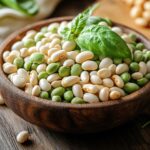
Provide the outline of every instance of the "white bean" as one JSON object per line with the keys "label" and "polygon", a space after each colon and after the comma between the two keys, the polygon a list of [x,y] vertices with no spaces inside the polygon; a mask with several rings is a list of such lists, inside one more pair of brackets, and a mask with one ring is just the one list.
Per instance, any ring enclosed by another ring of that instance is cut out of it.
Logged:
{"label": "white bean", "polygon": [[125,64],[119,64],[116,68],[116,74],[120,75],[121,74],[125,72],[128,72],[129,68],[127,64],[123,63]]}
{"label": "white bean", "polygon": [[97,63],[94,61],[86,61],[82,63],[82,69],[85,70],[89,71],[96,70],[98,67]]}
{"label": "white bean", "polygon": [[58,51],[53,53],[50,58],[51,62],[56,62],[66,58],[67,56],[66,51],[62,50],[60,50]]}
{"label": "white bean", "polygon": [[14,65],[10,63],[4,63],[3,66],[3,71],[8,74],[15,73],[17,71],[17,67]]}
{"label": "white bean", "polygon": [[144,3],[144,9],[148,11],[150,11],[150,2],[148,1]]}
{"label": "white bean", "polygon": [[102,60],[99,65],[99,69],[106,68],[108,68],[111,64],[112,66],[113,62],[112,59],[105,57],[107,58],[102,59]]}
{"label": "white bean", "polygon": [[145,63],[146,62],[140,62],[139,65],[140,69],[139,67],[139,72],[141,72],[144,76],[147,72],[147,67]]}
{"label": "white bean", "polygon": [[133,79],[137,80],[142,78],[143,76],[144,75],[140,72],[136,72],[131,75]]}
{"label": "white bean", "polygon": [[52,82],[60,79],[62,78],[58,75],[60,74],[54,73],[56,74],[52,74],[47,77],[47,81],[51,83]]}
{"label": "white bean", "polygon": [[121,28],[116,26],[114,27],[112,27],[111,30],[121,36],[123,33]]}
{"label": "white bean", "polygon": [[80,53],[76,56],[76,62],[78,63],[82,63],[93,58],[94,56],[94,54],[92,52],[88,51],[84,51]]}
{"label": "white bean", "polygon": [[72,90],[75,97],[79,97],[82,98],[83,96],[83,92],[80,84],[75,84],[74,86],[73,84]]}
{"label": "white bean", "polygon": [[95,103],[99,102],[99,100],[97,96],[93,94],[89,93],[85,93],[83,96],[83,100],[86,102],[91,103]]}
{"label": "white bean", "polygon": [[46,79],[42,79],[39,81],[39,84],[40,88],[44,91],[49,91],[51,89],[51,85],[50,84]]}
{"label": "white bean", "polygon": [[25,93],[27,93],[31,95],[32,95],[32,91],[33,87],[31,83],[26,83],[25,88]]}
{"label": "white bean", "polygon": [[22,48],[20,51],[21,58],[22,57],[24,58],[30,55],[29,50],[26,48]]}
{"label": "white bean", "polygon": [[83,87],[82,87],[85,92],[92,93],[94,94],[98,92],[98,90],[97,86],[96,86],[92,84],[84,84]]}
{"label": "white bean", "polygon": [[29,81],[29,74],[25,69],[21,68],[19,70],[18,68],[17,74],[22,77],[27,81]]}
{"label": "white bean", "polygon": [[48,55],[49,57],[54,53],[60,50],[56,48],[52,48],[48,50]]}
{"label": "white bean", "polygon": [[11,49],[14,50],[18,50],[19,51],[22,47],[23,49],[23,45],[24,46],[22,41],[17,41],[19,42],[14,43]]}
{"label": "white bean", "polygon": [[80,80],[81,79],[77,76],[68,76],[70,77],[65,77],[63,78],[61,83],[63,87],[69,87],[79,82]]}
{"label": "white bean", "polygon": [[147,65],[147,72],[150,73],[150,60],[149,60],[146,65]]}
{"label": "white bean", "polygon": [[148,22],[145,18],[139,17],[140,18],[136,18],[134,22],[136,23],[134,24],[144,27],[148,25]]}
{"label": "white bean", "polygon": [[103,78],[107,78],[111,76],[111,71],[107,68],[104,68],[100,69],[97,73],[98,76],[103,79]]}
{"label": "white bean", "polygon": [[30,77],[29,80],[32,85],[37,85],[38,83],[38,76],[36,71],[34,70],[33,69],[30,73]]}
{"label": "white bean", "polygon": [[113,64],[108,67],[108,68],[111,72],[112,75],[116,73],[116,66],[117,65]]}
{"label": "white bean", "polygon": [[124,34],[121,36],[123,40],[127,43],[131,43],[132,41],[130,37],[128,36],[130,35]]}
{"label": "white bean", "polygon": [[5,51],[3,54],[3,59],[6,63],[6,58],[9,56],[10,52],[11,51]]}
{"label": "white bean", "polygon": [[67,58],[70,59],[75,60],[77,55],[80,53],[77,51],[69,51],[71,52],[67,52]]}
{"label": "white bean", "polygon": [[72,41],[65,41],[62,46],[62,49],[68,52],[69,51],[71,51],[75,49],[76,45],[76,43]]}
{"label": "white bean", "polygon": [[125,96],[126,95],[123,89],[122,89],[118,87],[112,87],[111,89],[110,87],[110,92],[115,91],[117,91],[121,93],[121,96]]}
{"label": "white bean", "polygon": [[90,74],[90,76],[95,75],[97,75],[97,71],[91,71]]}
{"label": "white bean", "polygon": [[14,75],[12,81],[15,86],[21,88],[25,87],[26,81],[26,79],[19,75]]}
{"label": "white bean", "polygon": [[42,64],[38,65],[38,66],[36,70],[38,73],[45,71],[46,71],[46,64]]}
{"label": "white bean", "polygon": [[61,85],[61,80],[56,80],[58,81],[53,81],[51,84],[51,86],[54,88],[62,86]]}
{"label": "white bean", "polygon": [[108,101],[109,99],[109,88],[105,87],[103,88],[99,91],[99,97],[101,101]]}
{"label": "white bean", "polygon": [[53,39],[49,45],[50,48],[54,48],[56,45],[61,43],[61,40],[58,38],[54,38],[56,39]]}
{"label": "white bean", "polygon": [[90,78],[91,83],[96,84],[102,84],[102,80],[100,79],[98,75],[92,75]]}
{"label": "white bean", "polygon": [[114,86],[114,85],[113,81],[109,78],[105,78],[104,80],[103,78],[103,85],[110,88]]}
{"label": "white bean", "polygon": [[63,62],[63,66],[69,67],[73,65],[75,63],[74,60],[70,59],[68,59]]}
{"label": "white bean", "polygon": [[19,133],[18,134],[16,138],[17,142],[22,144],[23,143],[27,141],[29,137],[29,132],[27,131],[22,131]]}
{"label": "white bean", "polygon": [[82,71],[80,77],[82,82],[84,83],[88,83],[89,81],[89,77],[90,79],[89,73],[86,71]]}
{"label": "white bean", "polygon": [[117,99],[121,98],[121,93],[117,91],[114,91],[110,92],[110,96],[109,94],[110,99],[115,100],[119,100]]}
{"label": "white bean", "polygon": [[112,79],[117,87],[122,88],[124,87],[124,83],[120,76],[116,75],[114,75],[113,74]]}
{"label": "white bean", "polygon": [[41,88],[37,85],[35,85],[32,90],[32,95],[35,96],[39,96],[41,92]]}
{"label": "white bean", "polygon": [[[39,49],[40,52],[46,55],[48,54],[49,46],[47,45],[42,45]],[[29,51],[29,53],[30,53],[30,52]]]}

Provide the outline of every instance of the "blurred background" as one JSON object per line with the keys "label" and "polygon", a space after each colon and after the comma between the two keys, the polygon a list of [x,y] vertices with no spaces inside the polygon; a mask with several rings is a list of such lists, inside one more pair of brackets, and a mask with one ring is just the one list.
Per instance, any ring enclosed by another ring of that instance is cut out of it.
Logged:
{"label": "blurred background", "polygon": [[96,11],[94,15],[110,18],[111,20],[124,24],[137,30],[142,33],[149,38],[150,38],[150,0],[28,0],[24,1],[4,0],[0,0],[0,43],[11,33],[27,25],[37,21],[54,17],[67,16],[74,16],[85,9],[86,8],[94,3],[99,2],[100,2],[100,6]]}

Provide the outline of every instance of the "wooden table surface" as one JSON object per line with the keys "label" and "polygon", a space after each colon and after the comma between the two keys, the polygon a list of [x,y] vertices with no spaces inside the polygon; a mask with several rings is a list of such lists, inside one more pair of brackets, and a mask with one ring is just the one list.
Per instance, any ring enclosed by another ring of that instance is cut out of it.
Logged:
{"label": "wooden table surface", "polygon": [[[78,135],[62,134],[50,131],[36,126],[25,121],[15,114],[8,108],[5,106],[0,106],[0,150],[150,150],[150,126],[143,128],[142,127],[143,124],[150,119],[150,116],[140,116],[117,128],[107,131],[95,134]],[[82,0],[82,4],[79,0],[68,1],[66,0],[60,4],[52,15],[52,17],[61,16],[72,15],[76,14],[85,8],[85,7],[93,2],[92,0]],[[31,135],[29,141],[23,145],[16,143],[16,134],[22,130],[28,130]],[[112,4],[113,0],[104,0],[108,5]],[[102,14],[107,17],[107,11],[105,9]],[[99,10],[95,13],[99,15],[99,13],[103,10]]]}

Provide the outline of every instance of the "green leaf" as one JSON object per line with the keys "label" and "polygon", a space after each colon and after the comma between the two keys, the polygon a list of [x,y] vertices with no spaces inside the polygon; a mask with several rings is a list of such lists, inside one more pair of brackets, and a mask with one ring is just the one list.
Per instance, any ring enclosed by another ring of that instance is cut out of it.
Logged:
{"label": "green leaf", "polygon": [[75,40],[86,25],[87,21],[89,17],[93,12],[99,5],[99,3],[96,4],[91,7],[90,7],[83,12],[81,13],[72,20],[70,27],[66,28],[65,29],[61,31],[61,35],[62,35],[64,39],[71,40]]}
{"label": "green leaf", "polygon": [[92,51],[95,55],[107,57],[116,58],[131,58],[131,54],[130,50],[124,40],[117,34],[109,29],[108,27],[95,25],[89,25],[91,26],[86,26],[80,34],[76,40],[77,43],[79,47],[83,50],[87,50]]}
{"label": "green leaf", "polygon": [[18,11],[20,11],[20,12],[25,14],[31,16],[35,15],[38,11],[39,8],[38,7],[35,1],[36,0],[0,0],[0,3],[7,7],[9,7]]}

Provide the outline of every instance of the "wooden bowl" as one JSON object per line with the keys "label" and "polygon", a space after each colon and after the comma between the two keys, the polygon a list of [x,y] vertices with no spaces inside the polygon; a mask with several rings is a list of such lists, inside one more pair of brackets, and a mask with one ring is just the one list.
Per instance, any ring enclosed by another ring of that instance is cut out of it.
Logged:
{"label": "wooden bowl", "polygon": [[[39,22],[33,25],[30,25],[19,31],[13,34],[5,40],[5,42],[1,45],[0,50],[0,90],[3,97],[7,106],[13,110],[13,111],[24,119],[34,124],[51,129],[57,131],[61,132],[74,133],[89,133],[101,131],[109,129],[117,126],[124,123],[129,120],[140,114],[146,113],[150,114],[149,109],[150,111],[150,82],[145,86],[136,92],[124,97],[120,100],[117,100],[92,104],[75,104],[59,103],[41,99],[27,94],[21,90],[17,88],[9,81],[7,77],[2,70],[3,59],[2,58],[2,53],[6,50],[10,50],[13,43],[19,40],[24,36],[27,31],[31,29],[38,30],[43,26],[47,25],[54,22],[68,21],[72,19],[72,17],[66,17],[62,18],[57,18]],[[123,25],[115,23],[113,24],[119,26],[126,32],[132,32],[136,33],[139,39],[150,49],[150,41],[145,37],[139,33]]]}

